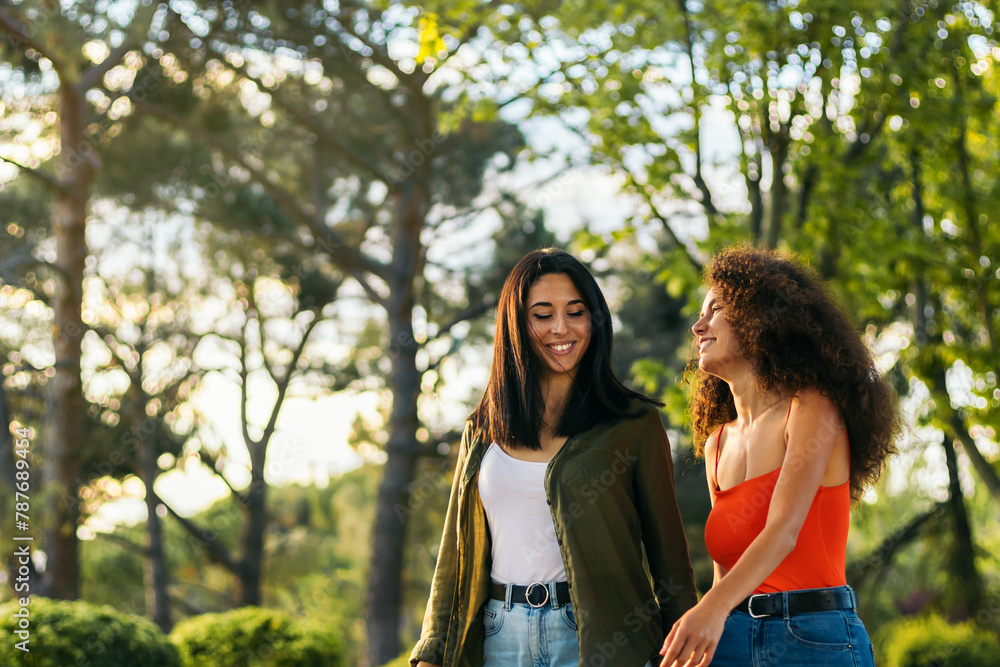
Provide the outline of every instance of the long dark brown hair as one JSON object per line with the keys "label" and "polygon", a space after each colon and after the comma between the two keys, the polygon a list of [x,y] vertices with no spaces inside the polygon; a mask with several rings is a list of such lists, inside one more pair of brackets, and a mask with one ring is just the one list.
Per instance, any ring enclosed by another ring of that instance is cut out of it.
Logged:
{"label": "long dark brown hair", "polygon": [[[716,291],[741,352],[752,362],[756,388],[763,393],[777,391],[790,396],[812,387],[835,403],[844,419],[849,440],[851,468],[850,487],[855,498],[880,475],[887,457],[892,453],[900,422],[895,393],[880,375],[861,336],[825,288],[819,275],[790,258],[771,250],[744,245],[724,249],[713,258],[704,272],[705,283]],[[736,418],[735,404],[727,382],[698,369],[696,359],[688,367],[695,385],[691,405],[696,452],[702,454],[706,439],[718,426]]]}
{"label": "long dark brown hair", "polygon": [[487,389],[479,405],[469,418],[493,441],[511,447],[540,448],[539,434],[543,424],[544,405],[538,371],[544,362],[534,351],[528,327],[526,301],[530,288],[540,277],[550,274],[564,274],[571,280],[581,295],[591,320],[591,337],[587,350],[581,360],[562,414],[555,430],[557,435],[570,437],[611,418],[637,415],[629,411],[629,400],[638,399],[658,406],[662,403],[625,387],[617,378],[611,366],[613,343],[612,317],[604,297],[594,278],[581,262],[562,250],[547,248],[527,254],[508,275],[498,300],[496,330],[492,363]]}

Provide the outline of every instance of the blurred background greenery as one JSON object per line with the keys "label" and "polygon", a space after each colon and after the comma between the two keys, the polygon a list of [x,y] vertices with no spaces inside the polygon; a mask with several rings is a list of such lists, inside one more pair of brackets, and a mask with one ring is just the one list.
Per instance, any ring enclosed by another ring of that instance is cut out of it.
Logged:
{"label": "blurred background greenery", "polygon": [[[1000,330],[1000,235],[996,181],[1000,123],[996,3],[902,0],[566,2],[136,1],[12,2],[0,2],[0,521],[5,567],[0,601],[19,597],[14,536],[32,535],[31,594],[112,608],[38,601],[32,656],[62,665],[49,624],[65,622],[102,639],[82,652],[95,664],[125,664],[125,654],[189,664],[244,664],[248,653],[262,664],[382,665],[404,654],[417,636],[436,556],[458,434],[485,381],[492,335],[491,309],[505,274],[525,252],[548,244],[565,247],[593,267],[616,313],[617,367],[637,387],[663,397],[677,468],[677,488],[701,591],[712,581],[702,533],[708,502],[701,462],[691,459],[683,379],[703,263],[717,249],[743,239],[792,252],[819,271],[853,316],[900,395],[908,425],[886,474],[854,509],[847,568],[882,664],[993,664],[1000,630],[997,337]],[[29,481],[29,527],[16,524],[18,483]],[[5,664],[25,657],[6,645]],[[116,630],[92,634],[88,622]]]}

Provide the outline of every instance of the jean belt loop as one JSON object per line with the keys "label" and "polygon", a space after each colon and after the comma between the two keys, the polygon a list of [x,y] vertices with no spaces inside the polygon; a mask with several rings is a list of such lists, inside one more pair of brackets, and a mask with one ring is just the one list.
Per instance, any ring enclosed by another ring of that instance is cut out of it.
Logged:
{"label": "jean belt loop", "polygon": [[505,585],[505,596],[504,611],[510,612],[511,608],[511,601],[513,585],[509,583]]}
{"label": "jean belt loop", "polygon": [[548,583],[547,585],[549,592],[549,598],[552,609],[559,609],[560,606],[557,593],[557,583],[553,581]]}
{"label": "jean belt loop", "polygon": [[852,610],[856,611],[858,606],[858,600],[856,591],[852,587],[848,586],[846,587],[850,594],[852,605]]}
{"label": "jean belt loop", "polygon": [[782,611],[784,620],[788,621],[790,617],[788,602],[788,591],[781,591],[782,607]]}

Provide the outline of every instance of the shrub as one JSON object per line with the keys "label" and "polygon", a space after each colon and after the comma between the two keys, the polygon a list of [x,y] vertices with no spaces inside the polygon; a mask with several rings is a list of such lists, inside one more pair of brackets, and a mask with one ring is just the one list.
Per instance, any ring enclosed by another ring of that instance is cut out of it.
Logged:
{"label": "shrub", "polygon": [[254,607],[246,607],[218,614],[207,614],[186,619],[174,628],[171,638],[178,647],[185,667],[340,667],[344,666],[343,653],[338,636],[324,627],[291,618],[279,611]]}
{"label": "shrub", "polygon": [[879,635],[883,642],[886,667],[995,667],[1000,649],[996,638],[988,632],[976,629],[972,623],[950,624],[938,615],[907,619],[888,625]]}
{"label": "shrub", "polygon": [[13,632],[18,629],[18,619],[14,615],[20,606],[16,599],[0,606],[0,634],[5,638],[0,644],[0,665],[27,665],[29,656],[32,667],[147,667],[152,664],[161,667],[181,667],[178,651],[153,623],[146,619],[117,611],[110,607],[94,605],[78,601],[58,601],[32,596],[27,608],[30,612],[29,645],[30,653],[24,653],[14,645],[22,640]]}

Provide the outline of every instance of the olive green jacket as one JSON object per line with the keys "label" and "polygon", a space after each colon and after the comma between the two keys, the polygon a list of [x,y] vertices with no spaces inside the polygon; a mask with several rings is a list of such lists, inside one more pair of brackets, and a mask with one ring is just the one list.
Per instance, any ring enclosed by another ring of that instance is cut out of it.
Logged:
{"label": "olive green jacket", "polygon": [[[545,488],[569,584],[580,648],[580,666],[639,667],[656,656],[671,625],[697,601],[689,555],[673,487],[673,469],[667,437],[655,407],[636,400],[630,407],[641,417],[611,420],[570,438],[545,469]],[[491,567],[489,530],[478,490],[478,471],[489,442],[468,423],[463,434],[438,559],[420,639],[409,658],[411,666],[422,660],[445,667],[480,667],[483,663],[483,606],[488,598]]]}

